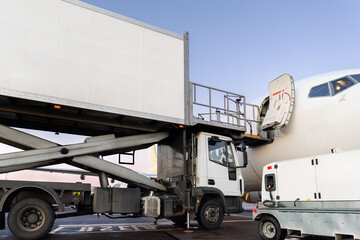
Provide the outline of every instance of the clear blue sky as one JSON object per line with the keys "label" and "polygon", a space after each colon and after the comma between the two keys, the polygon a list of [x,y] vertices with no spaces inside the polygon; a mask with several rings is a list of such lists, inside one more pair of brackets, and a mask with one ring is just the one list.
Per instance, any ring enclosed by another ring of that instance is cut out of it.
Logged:
{"label": "clear blue sky", "polygon": [[190,81],[212,86],[245,95],[248,101],[266,93],[268,82],[284,73],[290,73],[295,80],[321,73],[345,69],[360,68],[359,60],[360,52],[360,0],[303,0],[299,1],[289,0],[181,0],[82,0],[105,9],[181,34],[188,30],[190,34]]}

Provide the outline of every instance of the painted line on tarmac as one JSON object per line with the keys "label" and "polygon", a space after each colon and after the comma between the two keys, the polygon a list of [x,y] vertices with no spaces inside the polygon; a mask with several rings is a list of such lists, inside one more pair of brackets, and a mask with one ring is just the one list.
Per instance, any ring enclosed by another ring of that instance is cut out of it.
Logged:
{"label": "painted line on tarmac", "polygon": [[49,232],[49,234],[53,234],[63,229],[63,227],[59,227],[53,230],[54,231]]}
{"label": "painted line on tarmac", "polygon": [[141,226],[146,225],[144,226],[151,225],[155,226],[162,225],[172,225],[170,222],[170,224],[167,222],[158,222],[157,225],[155,225],[152,223],[134,223],[128,224],[130,223],[111,224],[100,224],[102,223],[94,224],[73,224],[59,225],[59,227],[86,227],[93,226],[91,227],[104,226],[123,226],[136,225]]}
{"label": "painted line on tarmac", "polygon": [[[185,229],[177,226],[167,222],[159,222],[156,226],[152,223],[131,223],[123,224],[125,223],[119,224],[79,224],[57,225],[59,226],[48,234],[52,234],[50,235],[57,234],[71,234],[92,233],[98,233],[105,232],[109,233],[144,232],[148,232],[171,231],[177,231]],[[222,222],[228,223],[243,222],[251,222],[254,220],[226,220]]]}
{"label": "painted line on tarmac", "polygon": [[253,222],[253,220],[224,220],[226,221],[222,221],[225,222],[229,223],[234,222]]}
{"label": "painted line on tarmac", "polygon": [[248,219],[252,219],[252,216],[247,216],[240,214],[231,214],[231,216],[234,216]]}
{"label": "painted line on tarmac", "polygon": [[182,228],[167,229],[163,228],[165,229],[161,229],[143,230],[125,230],[107,231],[84,231],[86,232],[75,231],[59,232],[53,233],[51,232],[48,234],[52,235],[56,234],[57,235],[76,234],[84,234],[82,233],[92,234],[105,232],[110,233],[120,233],[137,232],[157,232],[170,231],[174,231],[185,230]]}
{"label": "painted line on tarmac", "polygon": [[174,225],[167,223],[158,223],[156,226],[152,223],[136,223],[132,224],[78,224],[60,225],[55,229],[48,234],[63,234],[86,233],[95,233],[106,232],[111,233],[132,232],[161,231],[165,231],[184,230],[184,228],[177,227]]}

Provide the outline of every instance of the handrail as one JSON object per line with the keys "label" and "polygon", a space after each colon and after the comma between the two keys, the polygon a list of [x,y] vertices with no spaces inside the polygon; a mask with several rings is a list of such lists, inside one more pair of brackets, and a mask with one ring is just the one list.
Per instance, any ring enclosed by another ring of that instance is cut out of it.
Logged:
{"label": "handrail", "polygon": [[[193,117],[204,122],[214,122],[237,127],[244,129],[250,128],[250,132],[252,133],[252,123],[258,123],[260,119],[259,114],[259,107],[256,105],[246,103],[245,96],[238,94],[218,89],[195,83],[191,83]],[[252,117],[247,117],[247,107],[252,113]],[[221,101],[224,104],[221,106]]]}

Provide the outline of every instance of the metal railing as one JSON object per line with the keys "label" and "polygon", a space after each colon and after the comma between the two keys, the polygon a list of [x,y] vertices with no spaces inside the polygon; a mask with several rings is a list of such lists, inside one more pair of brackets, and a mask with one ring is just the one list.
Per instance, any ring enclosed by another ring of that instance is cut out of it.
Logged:
{"label": "metal railing", "polygon": [[[253,123],[259,122],[259,107],[256,105],[246,103],[245,96],[214,88],[195,83],[191,83],[192,101],[193,117],[201,121],[220,123],[245,129],[250,128],[250,132],[252,133]],[[246,116],[248,111],[251,112],[250,117]]]}

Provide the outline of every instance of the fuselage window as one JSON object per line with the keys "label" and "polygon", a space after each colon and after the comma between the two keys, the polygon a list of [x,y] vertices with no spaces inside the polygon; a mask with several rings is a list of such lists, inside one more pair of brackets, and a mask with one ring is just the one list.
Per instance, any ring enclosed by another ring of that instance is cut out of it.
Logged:
{"label": "fuselage window", "polygon": [[358,75],[352,75],[350,76],[358,82],[360,82],[360,74],[356,74]]}
{"label": "fuselage window", "polygon": [[310,91],[309,96],[310,98],[317,97],[330,96],[330,93],[328,83],[323,84],[318,86],[313,87]]}
{"label": "fuselage window", "polygon": [[334,92],[334,96],[335,95],[340,92],[354,85],[354,82],[347,78],[342,78],[330,82],[333,87]]}

